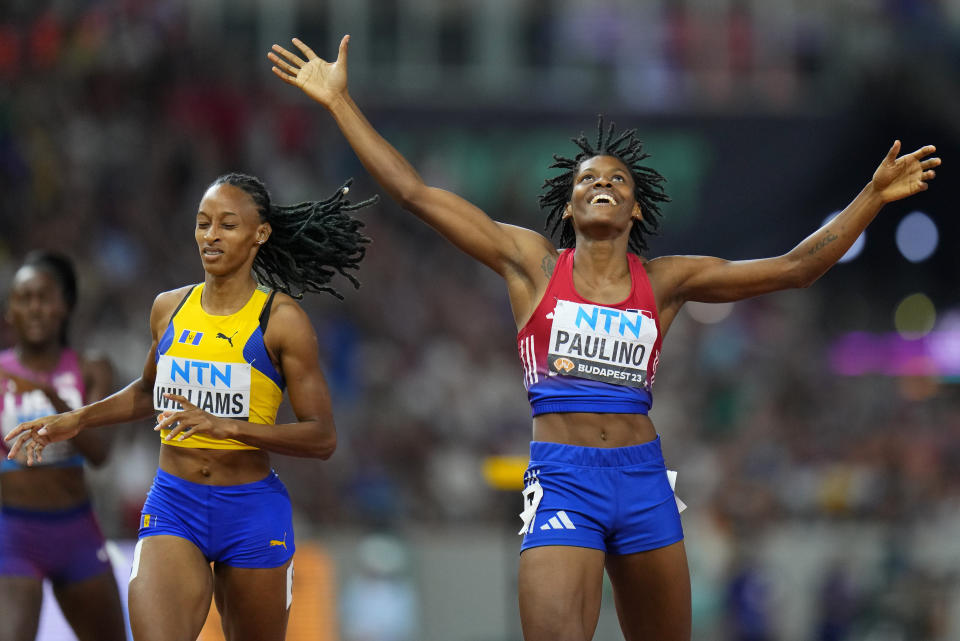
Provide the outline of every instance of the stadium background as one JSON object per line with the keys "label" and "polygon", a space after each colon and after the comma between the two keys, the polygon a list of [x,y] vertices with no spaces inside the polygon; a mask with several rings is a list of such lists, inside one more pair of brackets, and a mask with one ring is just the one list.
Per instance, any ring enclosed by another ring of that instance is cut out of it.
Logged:
{"label": "stadium background", "polygon": [[[24,252],[37,246],[65,251],[79,263],[82,295],[72,331],[75,344],[109,353],[120,385],[136,376],[149,343],[147,312],[156,293],[203,278],[191,232],[196,203],[213,177],[236,169],[262,176],[280,203],[323,196],[354,175],[357,198],[377,191],[324,111],[272,76],[265,53],[296,34],[325,57],[351,33],[350,90],[372,121],[432,183],[459,192],[500,220],[542,228],[535,199],[553,153],[572,151],[568,137],[594,128],[597,113],[640,130],[673,198],[650,254],[710,254],[733,259],[782,254],[854,197],[896,137],[907,151],[932,142],[946,162],[929,192],[886,208],[867,232],[862,251],[810,288],[724,306],[691,306],[676,322],[666,343],[652,417],[663,435],[668,464],[678,471],[693,581],[696,640],[943,640],[960,638],[960,335],[953,162],[960,157],[960,3],[955,0],[695,0],[672,2],[541,0],[172,0],[62,1],[5,0],[0,7],[0,281],[5,287]],[[362,213],[373,241],[361,270],[362,290],[304,300],[320,336],[342,444],[330,462],[274,458],[294,501],[300,545],[317,553],[314,569],[298,568],[297,608],[319,626],[299,639],[501,641],[520,639],[514,587],[519,496],[487,485],[482,468],[490,456],[525,454],[530,426],[502,283],[388,201]],[[122,559],[157,462],[157,435],[144,423],[115,428],[111,462],[92,476],[100,520]],[[619,639],[609,592],[596,639]],[[45,639],[62,637],[51,611]]]}

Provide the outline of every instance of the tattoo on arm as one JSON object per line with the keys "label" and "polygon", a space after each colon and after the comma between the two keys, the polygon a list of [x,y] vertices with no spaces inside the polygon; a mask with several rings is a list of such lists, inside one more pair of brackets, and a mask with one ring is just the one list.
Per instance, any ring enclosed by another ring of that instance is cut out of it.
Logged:
{"label": "tattoo on arm", "polygon": [[827,235],[821,240],[817,242],[813,248],[808,251],[808,255],[813,255],[817,253],[829,244],[838,239],[837,235],[827,231]]}
{"label": "tattoo on arm", "polygon": [[549,254],[543,257],[541,264],[541,268],[548,279],[552,276],[556,263],[556,257]]}

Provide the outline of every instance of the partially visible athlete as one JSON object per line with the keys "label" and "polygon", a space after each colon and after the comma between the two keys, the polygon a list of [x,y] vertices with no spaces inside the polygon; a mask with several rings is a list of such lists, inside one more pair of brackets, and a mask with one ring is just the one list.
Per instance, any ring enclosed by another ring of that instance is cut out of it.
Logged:
{"label": "partially visible athlete", "polygon": [[[159,294],[149,317],[152,342],[141,377],[105,400],[69,412],[25,422],[6,437],[14,443],[10,456],[24,456],[29,464],[43,463],[49,444],[87,433],[88,428],[145,418],[157,411],[162,444],[157,474],[144,505],[129,587],[130,622],[136,641],[195,640],[202,628],[214,597],[227,641],[279,641],[284,639],[290,604],[295,543],[289,495],[270,463],[269,452],[327,459],[336,447],[336,434],[327,386],[318,362],[318,341],[307,316],[293,297],[307,291],[339,294],[327,284],[339,273],[359,286],[351,271],[358,267],[368,241],[349,212],[373,201],[350,205],[344,186],[327,200],[288,207],[274,206],[264,185],[251,175],[229,174],[217,178],[205,192],[196,215],[195,238],[205,274],[204,282]],[[275,420],[285,387],[297,422],[277,426]]]}
{"label": "partially visible athlete", "polygon": [[[71,442],[50,447],[42,465],[28,466],[25,454],[0,460],[0,598],[4,613],[0,621],[0,641],[32,641],[37,633],[43,597],[43,580],[49,580],[62,613],[80,641],[109,641],[126,639],[121,602],[101,532],[94,515],[84,477],[84,460],[98,466],[106,460],[107,448],[100,434],[86,433]],[[80,407],[84,403],[101,399],[112,391],[112,368],[105,359],[84,357],[69,346],[68,324],[77,299],[76,275],[70,259],[51,252],[31,252],[14,276],[6,308],[6,319],[16,335],[16,346],[0,352],[0,431],[7,436],[20,422]],[[4,455],[10,450],[0,441]]]}
{"label": "partially visible athlete", "polygon": [[621,627],[627,641],[688,641],[691,633],[690,581],[678,508],[661,452],[659,436],[647,414],[662,340],[685,301],[732,301],[813,283],[843,255],[885,204],[925,190],[939,162],[931,145],[899,158],[900,142],[895,142],[869,182],[841,214],[782,256],[745,262],[689,255],[642,259],[646,236],[658,226],[659,204],[667,200],[659,173],[641,163],[647,158],[633,130],[618,133],[600,126],[595,144],[580,136],[576,156],[556,159],[561,173],[548,181],[541,199],[551,233],[558,231],[560,249],[538,232],[493,221],[486,213],[453,193],[426,185],[407,161],[371,126],[347,92],[347,36],[342,39],[337,60],[329,64],[298,39],[293,41],[299,55],[275,44],[268,56],[279,79],[299,88],[328,110],[365,167],[394,199],[454,244],[504,278],[518,330],[518,346],[533,416],[533,441],[525,491],[519,581],[521,622],[526,641],[582,641],[593,637],[599,615],[604,567],[611,578]]}

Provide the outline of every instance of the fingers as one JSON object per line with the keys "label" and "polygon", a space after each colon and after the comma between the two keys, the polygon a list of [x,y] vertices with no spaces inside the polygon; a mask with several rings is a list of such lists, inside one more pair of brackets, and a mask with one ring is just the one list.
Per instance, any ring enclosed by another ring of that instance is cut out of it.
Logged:
{"label": "fingers", "polygon": [[343,63],[347,63],[348,51],[348,46],[350,38],[350,34],[343,36],[340,43],[338,51],[338,57],[337,62],[343,61]]}
{"label": "fingers", "polygon": [[307,60],[313,60],[319,57],[314,53],[310,47],[297,38],[293,38],[292,41],[295,46],[306,56]]}
{"label": "fingers", "polygon": [[288,74],[294,77],[297,75],[299,70],[272,52],[268,52],[267,56],[275,65]]}
{"label": "fingers", "polygon": [[283,57],[297,68],[303,67],[306,63],[305,61],[295,54],[276,44],[273,44],[272,50]]}
{"label": "fingers", "polygon": [[920,148],[910,154],[912,156],[918,159],[918,160],[935,152],[936,151],[936,147],[932,145],[927,145]]}
{"label": "fingers", "polygon": [[15,441],[18,436],[24,432],[31,431],[31,425],[27,423],[22,423],[16,427],[9,433],[4,437],[4,440],[10,442]]}
{"label": "fingers", "polygon": [[885,159],[887,161],[894,161],[899,153],[901,146],[900,140],[895,140],[892,146],[888,152]]}
{"label": "fingers", "polygon": [[271,71],[283,81],[294,86],[298,86],[296,80],[296,78],[279,69],[279,68],[275,66],[271,68]]}
{"label": "fingers", "polygon": [[184,396],[170,393],[166,393],[162,395],[168,399],[179,403],[184,410],[197,409],[197,406],[192,403]]}
{"label": "fingers", "polygon": [[[7,459],[14,460],[23,447],[25,443],[29,442],[30,439],[26,437],[22,438],[19,438],[14,441],[9,452],[8,451]],[[12,433],[5,438],[8,440],[14,435]]]}
{"label": "fingers", "polygon": [[179,412],[165,411],[157,416],[157,424],[154,428],[154,431],[169,429],[176,423]]}
{"label": "fingers", "polygon": [[920,162],[921,169],[926,170],[936,167],[941,165],[941,160],[940,157],[928,158]]}

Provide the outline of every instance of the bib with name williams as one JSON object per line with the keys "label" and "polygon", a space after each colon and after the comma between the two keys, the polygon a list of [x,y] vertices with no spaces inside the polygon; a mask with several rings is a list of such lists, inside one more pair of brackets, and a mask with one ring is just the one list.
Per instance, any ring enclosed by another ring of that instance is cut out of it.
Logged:
{"label": "bib with name williams", "polygon": [[655,299],[645,270],[639,257],[631,253],[627,254],[631,281],[631,290],[627,298],[617,304],[603,305],[584,299],[576,291],[573,278],[574,248],[561,251],[544,295],[530,319],[518,333],[518,348],[533,416],[554,412],[622,413],[647,414],[652,404],[652,388],[662,342]]}
{"label": "bib with name williams", "polygon": [[[222,316],[208,314],[202,309],[201,300],[204,284],[193,287],[176,308],[158,345],[156,355],[157,370],[153,393],[156,411],[178,411],[179,404],[163,397],[165,393],[182,395],[202,410],[216,416],[267,424],[274,424],[285,386],[282,377],[271,361],[264,342],[264,337],[275,292],[258,287],[244,306],[233,314]],[[201,434],[182,440],[162,441],[167,445],[190,448],[221,449],[259,449],[232,439],[220,439]],[[161,439],[165,438],[169,430],[161,430]]]}

